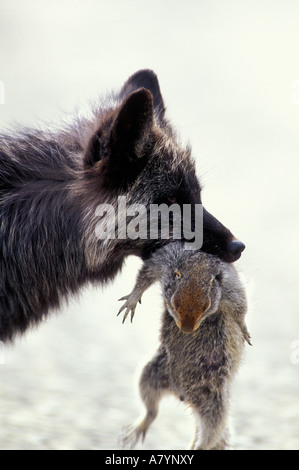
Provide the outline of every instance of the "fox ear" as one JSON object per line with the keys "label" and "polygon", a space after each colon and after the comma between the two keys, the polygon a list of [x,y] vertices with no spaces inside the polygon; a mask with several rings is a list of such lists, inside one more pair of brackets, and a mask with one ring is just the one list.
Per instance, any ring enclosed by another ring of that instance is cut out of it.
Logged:
{"label": "fox ear", "polygon": [[122,88],[120,92],[120,97],[124,98],[133,92],[141,88],[144,88],[150,91],[153,97],[153,104],[156,115],[159,121],[163,120],[165,112],[165,107],[164,103],[160,89],[159,82],[156,74],[151,70],[147,69],[143,69],[138,71],[129,78],[125,83]]}
{"label": "fox ear", "polygon": [[119,158],[123,160],[132,161],[137,159],[143,156],[142,150],[150,135],[153,124],[153,99],[152,95],[148,90],[141,88],[130,95],[124,100],[112,126],[110,141],[111,158],[114,160]]}
{"label": "fox ear", "polygon": [[[153,98],[151,92],[143,88],[140,88],[125,98],[110,120],[109,126],[105,125],[99,128],[97,132],[91,137],[84,159],[84,166],[88,168],[92,167],[101,160],[105,161],[105,165],[109,167],[109,172],[114,174],[124,172],[137,171],[137,162],[143,160],[144,152],[144,148],[150,139],[153,123],[154,110],[153,109]],[[135,171],[131,168],[135,166]]]}

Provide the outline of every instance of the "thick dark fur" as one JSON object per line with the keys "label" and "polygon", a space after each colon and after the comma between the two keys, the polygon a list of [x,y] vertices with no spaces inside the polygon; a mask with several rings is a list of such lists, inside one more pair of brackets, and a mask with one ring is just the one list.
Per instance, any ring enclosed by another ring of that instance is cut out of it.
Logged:
{"label": "thick dark fur", "polygon": [[[53,308],[58,308],[62,299],[75,292],[86,282],[104,283],[112,279],[121,268],[126,255],[133,254],[146,258],[157,246],[157,241],[143,240],[110,240],[106,242],[97,239],[94,231],[96,223],[95,210],[98,204],[107,203],[116,206],[118,196],[126,194],[128,205],[137,202],[148,206],[152,203],[171,203],[174,199],[179,203],[201,203],[201,191],[190,150],[182,148],[177,142],[173,131],[164,116],[165,108],[156,75],[152,71],[144,70],[136,73],[127,81],[120,92],[110,97],[109,103],[93,110],[92,118],[79,118],[59,131],[25,129],[16,129],[12,135],[0,135],[0,341],[11,340],[15,334],[24,332],[29,325],[36,324]],[[245,246],[235,240],[230,231],[205,211],[204,220],[204,242],[203,249],[231,262],[238,258]]]}

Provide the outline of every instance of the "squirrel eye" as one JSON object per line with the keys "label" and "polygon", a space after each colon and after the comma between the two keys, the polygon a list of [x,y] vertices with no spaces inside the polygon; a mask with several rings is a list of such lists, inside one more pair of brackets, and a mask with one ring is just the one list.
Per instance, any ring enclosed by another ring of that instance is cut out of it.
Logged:
{"label": "squirrel eye", "polygon": [[179,280],[177,279],[181,279],[182,275],[181,274],[178,270],[175,270],[174,273],[175,277],[174,275],[175,279]]}

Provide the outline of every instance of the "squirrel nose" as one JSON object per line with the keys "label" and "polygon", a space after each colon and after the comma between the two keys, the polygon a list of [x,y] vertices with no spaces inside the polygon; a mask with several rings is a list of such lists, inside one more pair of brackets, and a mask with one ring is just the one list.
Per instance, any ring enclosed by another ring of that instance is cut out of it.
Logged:
{"label": "squirrel nose", "polygon": [[233,254],[236,260],[240,257],[245,248],[245,244],[242,242],[238,240],[232,240],[229,245],[230,252]]}
{"label": "squirrel nose", "polygon": [[185,333],[189,333],[193,332],[193,328],[190,326],[182,326],[181,329],[181,331]]}

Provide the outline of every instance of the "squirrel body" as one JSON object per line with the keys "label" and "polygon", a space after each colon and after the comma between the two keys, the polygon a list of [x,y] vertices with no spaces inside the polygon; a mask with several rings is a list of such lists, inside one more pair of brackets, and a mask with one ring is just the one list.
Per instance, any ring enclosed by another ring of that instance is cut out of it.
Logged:
{"label": "squirrel body", "polygon": [[123,438],[123,444],[134,446],[139,438],[143,439],[150,425],[157,415],[159,402],[165,393],[173,393],[192,408],[196,418],[196,431],[191,449],[226,449],[228,444],[227,418],[229,406],[231,383],[241,361],[245,340],[250,344],[250,337],[245,322],[247,307],[246,293],[234,266],[203,252],[185,250],[183,244],[176,242],[157,250],[149,260],[145,261],[138,275],[136,284],[132,293],[126,297],[127,301],[121,311],[126,308],[125,319],[130,311],[134,314],[136,305],[145,289],[155,280],[160,279],[164,302],[159,348],[152,360],[144,367],[140,380],[140,393],[147,410],[145,416],[137,426],[128,428]]}

